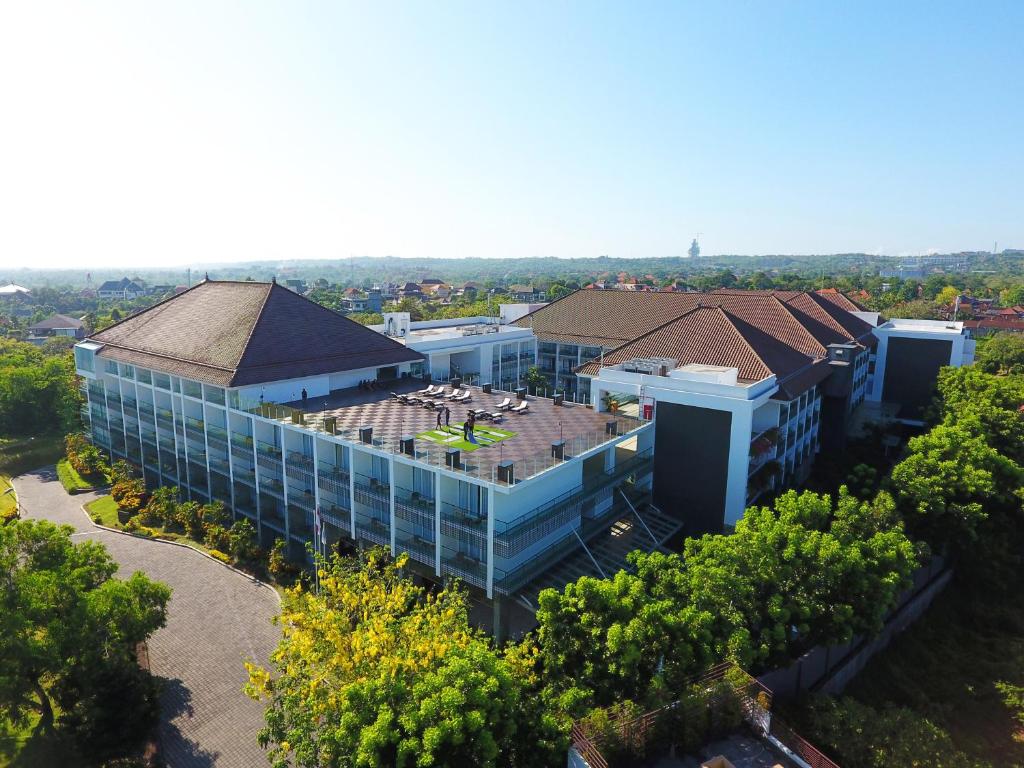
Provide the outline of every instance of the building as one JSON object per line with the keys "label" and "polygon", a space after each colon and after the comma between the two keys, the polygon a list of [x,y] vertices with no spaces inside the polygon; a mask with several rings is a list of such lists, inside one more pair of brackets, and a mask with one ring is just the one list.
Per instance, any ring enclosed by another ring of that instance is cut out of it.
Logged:
{"label": "building", "polygon": [[869,399],[873,401],[894,403],[900,406],[899,418],[911,423],[923,423],[924,410],[932,400],[939,371],[944,366],[959,367],[972,364],[974,359],[975,341],[969,338],[964,322],[906,319],[897,319],[884,322],[873,330],[878,339],[877,359]]}
{"label": "building", "polygon": [[83,321],[61,314],[56,314],[27,328],[28,336],[26,340],[31,343],[40,344],[47,338],[58,336],[80,339],[84,338],[85,328]]}
{"label": "building", "polygon": [[696,238],[694,238],[688,250],[688,254],[689,258],[699,258],[700,254],[700,248],[698,242]]}
{"label": "building", "polygon": [[[918,420],[921,395],[933,391],[939,365],[969,365],[973,352],[959,325],[939,323],[924,330],[913,321],[886,321],[838,292],[750,291],[719,290],[712,293],[658,293],[582,290],[551,303],[514,323],[532,329],[538,341],[538,365],[557,389],[573,392],[602,412],[616,407],[655,423],[653,500],[656,507],[678,517],[688,535],[730,528],[762,495],[802,483],[819,451],[842,451],[853,415],[866,401],[890,403],[900,419],[913,423]],[[946,343],[939,352],[922,342],[940,338]],[[892,383],[898,375],[907,380],[905,384]],[[905,344],[920,335],[922,343]]]}
{"label": "building", "polygon": [[383,301],[382,296],[379,290],[373,289],[364,294],[357,289],[350,288],[345,291],[341,300],[342,310],[347,313],[361,313],[368,312],[379,313],[382,311]]}
{"label": "building", "polygon": [[963,321],[964,330],[970,338],[975,339],[1001,332],[1024,333],[1024,318],[1019,315],[1015,317],[993,317]]}
{"label": "building", "polygon": [[32,295],[30,290],[22,286],[13,283],[9,283],[0,287],[0,300],[18,301],[27,302],[32,301]]}
{"label": "building", "polygon": [[146,292],[144,288],[128,278],[125,277],[120,280],[113,280],[105,281],[97,290],[97,297],[101,299],[130,300],[143,296]]}
{"label": "building", "polygon": [[536,341],[532,330],[500,322],[499,319],[480,316],[445,320],[411,321],[409,313],[391,312],[383,314],[384,323],[370,327],[396,340],[424,356],[426,370],[436,382],[457,379],[472,383],[488,383],[501,390],[511,391],[525,383],[527,369],[536,364]]}
{"label": "building", "polygon": [[508,287],[508,292],[516,302],[529,303],[536,303],[545,301],[547,292],[537,286],[529,285],[513,284]]}
{"label": "building", "polygon": [[[452,448],[446,436],[432,436],[436,412],[396,397],[425,387],[418,377],[430,359],[474,354],[471,350],[441,351],[464,340],[482,345],[475,355],[482,366],[504,350],[503,331],[460,335],[409,327],[398,339],[361,326],[274,283],[206,281],[93,335],[76,345],[75,357],[88,402],[84,416],[94,442],[115,459],[126,458],[140,466],[148,485],[177,485],[186,497],[203,502],[214,498],[255,523],[264,543],[278,536],[289,542],[293,556],[303,555],[319,509],[329,544],[379,545],[410,553],[411,567],[426,579],[460,578],[493,606],[493,625],[499,634],[506,623],[527,622],[539,588],[561,585],[585,573],[604,574],[620,569],[629,550],[660,547],[679,525],[649,508],[652,426],[643,420],[530,397],[525,414],[506,414],[501,424],[481,428],[477,450]],[[471,394],[473,406],[497,411],[504,396],[451,382]],[[515,337],[517,357],[529,330],[506,329],[504,337]],[[452,424],[463,421],[454,405]]]}

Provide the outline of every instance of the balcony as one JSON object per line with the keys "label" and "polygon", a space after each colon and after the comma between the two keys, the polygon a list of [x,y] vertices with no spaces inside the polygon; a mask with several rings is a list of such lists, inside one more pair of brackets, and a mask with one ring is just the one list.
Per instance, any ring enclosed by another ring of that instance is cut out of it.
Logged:
{"label": "balcony", "polygon": [[359,474],[355,477],[354,489],[355,493],[354,500],[358,503],[373,507],[378,507],[382,505],[386,510],[390,505],[390,486],[379,479]]}
{"label": "balcony", "polygon": [[464,552],[450,552],[446,547],[442,554],[441,571],[443,576],[451,576],[462,579],[467,583],[482,589],[486,589],[487,583],[487,566],[482,560]]}
{"label": "balcony", "polygon": [[265,477],[261,476],[259,480],[259,489],[261,493],[265,493],[273,496],[278,499],[283,501],[284,497],[284,487],[282,481],[278,479]]}
{"label": "balcony", "polygon": [[266,471],[275,474],[280,477],[282,473],[282,462],[281,451],[273,446],[259,441],[256,443],[257,451],[257,459],[261,472]]}
{"label": "balcony", "polygon": [[232,456],[247,462],[250,467],[253,463],[253,442],[251,437],[235,435],[232,435],[230,440]]}
{"label": "balcony", "polygon": [[396,552],[406,551],[411,559],[434,568],[436,555],[436,546],[434,541],[418,534],[400,530],[396,532]]}
{"label": "balcony", "polygon": [[349,497],[350,475],[348,471],[338,468],[333,465],[321,462],[318,474],[318,484],[321,491],[325,491],[345,498]]}
{"label": "balcony", "polygon": [[420,492],[411,490],[395,485],[395,503],[396,517],[414,524],[433,529],[435,519],[436,505],[434,499],[423,496]]}
{"label": "balcony", "polygon": [[321,517],[327,523],[347,533],[351,528],[351,521],[350,510],[334,504],[321,504]]}
{"label": "balcony", "polygon": [[361,538],[376,544],[390,546],[390,524],[382,518],[370,515],[357,514],[356,525],[356,532],[357,538]]}

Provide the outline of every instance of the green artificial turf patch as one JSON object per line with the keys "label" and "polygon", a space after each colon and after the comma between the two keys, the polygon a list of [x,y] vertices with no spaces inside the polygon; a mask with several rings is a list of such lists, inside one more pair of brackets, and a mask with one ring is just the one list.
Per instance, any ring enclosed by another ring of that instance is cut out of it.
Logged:
{"label": "green artificial turf patch", "polygon": [[446,447],[455,448],[465,452],[471,452],[483,447],[514,437],[517,433],[492,426],[479,423],[474,428],[474,443],[463,439],[463,423],[457,423],[445,428],[427,430],[416,435],[418,440],[427,440]]}

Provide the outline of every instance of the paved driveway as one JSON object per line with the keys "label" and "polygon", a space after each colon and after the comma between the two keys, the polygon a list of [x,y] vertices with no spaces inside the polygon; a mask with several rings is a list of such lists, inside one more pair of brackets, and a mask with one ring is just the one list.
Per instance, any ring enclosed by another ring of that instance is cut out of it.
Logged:
{"label": "paved driveway", "polygon": [[256,732],[262,725],[262,705],[247,698],[241,690],[246,678],[243,660],[256,660],[264,664],[280,635],[270,620],[280,609],[274,592],[192,550],[165,543],[136,538],[95,528],[81,510],[81,505],[93,499],[92,495],[67,496],[51,467],[18,477],[15,482],[24,517],[45,519],[74,526],[79,534],[103,542],[121,567],[120,577],[139,570],[173,587],[166,626],[155,634],[148,643],[152,672],[164,680],[161,731],[163,754],[169,768],[197,768],[205,766],[255,768],[269,764],[256,741]]}

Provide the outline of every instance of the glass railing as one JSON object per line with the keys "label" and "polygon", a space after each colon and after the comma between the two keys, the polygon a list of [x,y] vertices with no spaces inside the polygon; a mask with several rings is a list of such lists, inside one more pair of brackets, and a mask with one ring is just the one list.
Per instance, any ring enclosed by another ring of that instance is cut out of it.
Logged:
{"label": "glass railing", "polygon": [[429,528],[433,530],[436,514],[436,504],[434,499],[426,497],[417,492],[395,485],[395,513],[396,517],[412,524]]}

